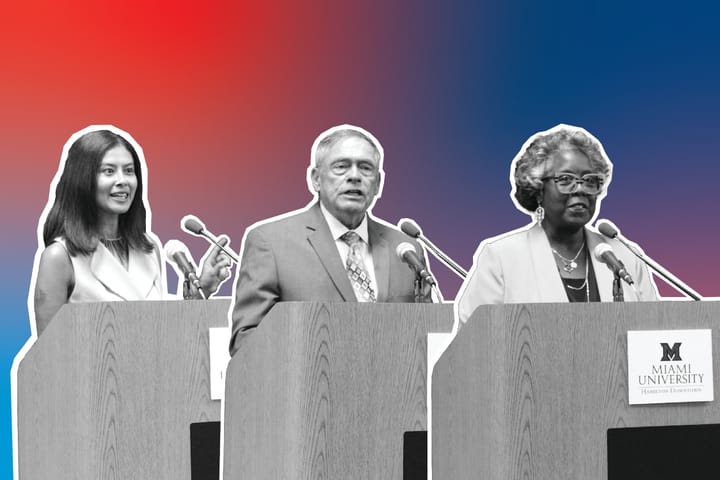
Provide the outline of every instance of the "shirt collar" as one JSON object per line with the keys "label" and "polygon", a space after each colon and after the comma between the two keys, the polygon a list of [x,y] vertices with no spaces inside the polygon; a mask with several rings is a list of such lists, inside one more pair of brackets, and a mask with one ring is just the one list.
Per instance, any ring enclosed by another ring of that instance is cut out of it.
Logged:
{"label": "shirt collar", "polygon": [[[344,225],[325,208],[321,201],[320,204],[321,211],[327,223],[334,241],[340,240],[338,239],[350,230]],[[365,243],[369,245],[367,214],[365,214],[359,226],[354,230],[362,239]]]}

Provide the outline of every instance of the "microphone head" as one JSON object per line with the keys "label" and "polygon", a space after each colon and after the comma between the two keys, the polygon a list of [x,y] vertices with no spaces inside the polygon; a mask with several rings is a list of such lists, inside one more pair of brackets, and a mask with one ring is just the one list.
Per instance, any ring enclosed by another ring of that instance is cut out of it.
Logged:
{"label": "microphone head", "polygon": [[184,255],[189,256],[189,251],[186,245],[182,242],[178,240],[172,239],[167,242],[164,247],[166,254],[169,258],[174,258],[175,255],[179,253],[186,254]]}
{"label": "microphone head", "polygon": [[422,233],[421,229],[416,222],[411,219],[403,219],[399,224],[399,229],[407,235],[414,238],[418,238]]}
{"label": "microphone head", "polygon": [[603,255],[608,252],[613,253],[612,247],[605,242],[599,244],[594,248],[593,253],[594,257],[599,261],[604,263]]}
{"label": "microphone head", "polygon": [[617,237],[619,233],[617,229],[611,224],[605,220],[600,220],[597,224],[598,231],[603,235],[609,238],[613,238]]}
{"label": "microphone head", "polygon": [[182,220],[181,224],[185,230],[189,232],[197,235],[201,235],[205,228],[204,224],[194,215],[186,215]]}
{"label": "microphone head", "polygon": [[396,253],[399,258],[402,259],[405,254],[410,251],[414,253],[416,253],[416,251],[413,245],[407,242],[403,242],[396,246]]}

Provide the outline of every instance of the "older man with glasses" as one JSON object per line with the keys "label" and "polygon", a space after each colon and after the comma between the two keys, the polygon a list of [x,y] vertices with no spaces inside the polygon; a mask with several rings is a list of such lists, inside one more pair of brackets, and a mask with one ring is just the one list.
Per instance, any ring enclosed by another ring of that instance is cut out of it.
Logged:
{"label": "older man with glasses", "polygon": [[383,151],[379,142],[367,131],[351,125],[340,125],[323,132],[313,144],[307,183],[316,197],[306,208],[260,222],[248,230],[243,241],[242,257],[237,276],[234,304],[231,310],[232,326],[230,352],[234,355],[245,337],[257,326],[276,303],[285,301],[378,302],[425,302],[431,300],[431,288],[395,255],[397,246],[406,242],[412,244],[421,260],[425,260],[424,252],[416,242],[393,226],[370,215],[370,209],[380,194],[383,180]]}

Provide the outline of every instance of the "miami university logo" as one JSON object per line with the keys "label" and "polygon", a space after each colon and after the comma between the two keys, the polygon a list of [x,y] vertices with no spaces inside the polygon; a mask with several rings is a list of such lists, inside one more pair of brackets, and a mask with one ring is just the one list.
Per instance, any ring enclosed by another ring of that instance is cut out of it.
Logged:
{"label": "miami university logo", "polygon": [[680,354],[680,349],[681,343],[674,343],[671,348],[667,343],[660,343],[663,352],[662,356],[661,361],[682,361]]}

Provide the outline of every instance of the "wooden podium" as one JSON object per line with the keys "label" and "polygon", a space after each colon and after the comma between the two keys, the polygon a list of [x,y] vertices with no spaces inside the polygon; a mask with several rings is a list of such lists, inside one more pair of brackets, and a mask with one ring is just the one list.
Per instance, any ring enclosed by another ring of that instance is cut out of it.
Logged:
{"label": "wooden podium", "polygon": [[169,479],[190,479],[190,423],[220,420],[220,401],[210,401],[208,327],[227,327],[228,300],[203,301],[130,302],[65,305],[25,356],[18,367],[17,380],[18,463],[20,479]]}
{"label": "wooden podium", "polygon": [[433,413],[432,438],[433,479],[564,479],[607,480],[607,432],[608,428],[720,423],[720,405],[716,393],[714,402],[628,406],[627,377],[627,330],[712,329],[715,382],[720,371],[720,305],[716,302],[655,302],[619,304],[544,304],[481,306],[461,330],[436,365],[433,374]]}
{"label": "wooden podium", "polygon": [[261,480],[326,479],[402,479],[404,432],[427,430],[427,332],[450,332],[452,327],[452,305],[327,303],[282,303],[276,305],[256,330],[243,339],[238,352],[228,366],[225,395],[224,450],[224,478]]}

